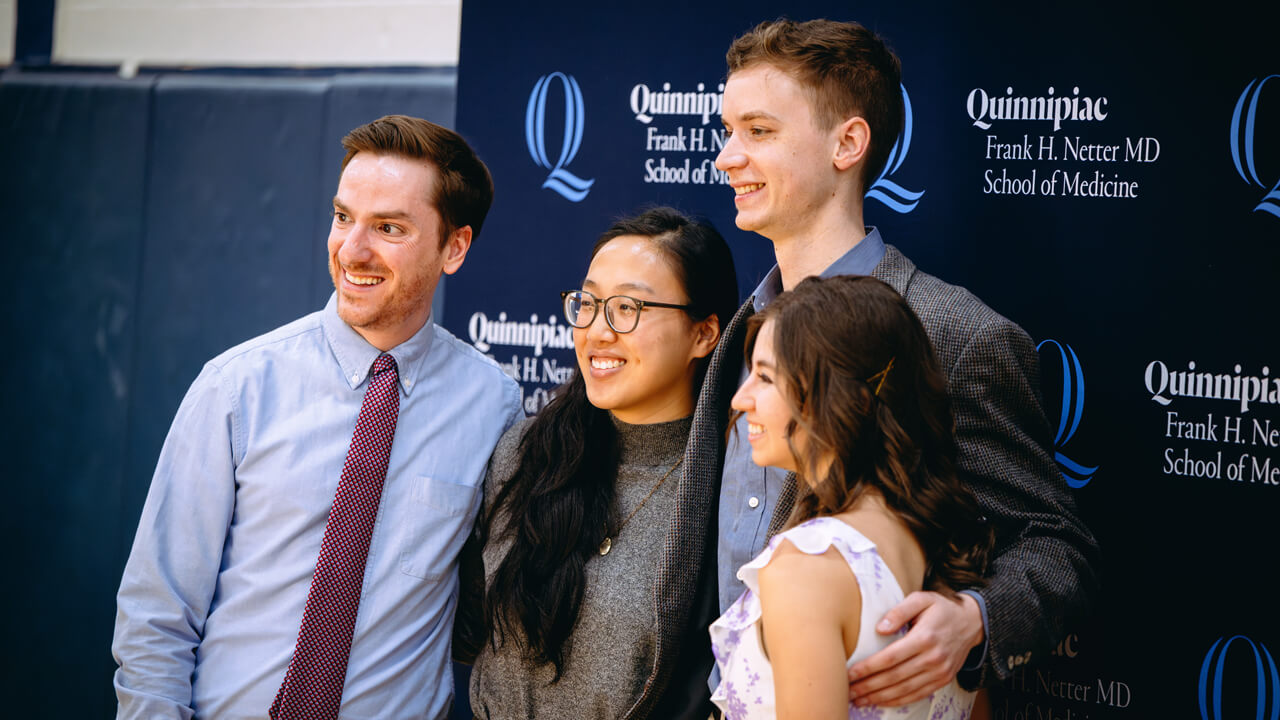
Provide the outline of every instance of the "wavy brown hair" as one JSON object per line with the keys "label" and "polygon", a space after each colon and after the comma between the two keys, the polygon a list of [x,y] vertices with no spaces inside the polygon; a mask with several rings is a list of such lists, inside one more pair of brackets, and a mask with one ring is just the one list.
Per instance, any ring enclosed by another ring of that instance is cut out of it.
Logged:
{"label": "wavy brown hair", "polygon": [[[791,406],[793,417],[787,428],[788,442],[798,470],[798,495],[787,528],[819,515],[837,514],[850,509],[868,492],[877,492],[914,535],[927,557],[924,588],[946,593],[981,585],[994,537],[970,491],[957,479],[954,423],[944,379],[931,344],[918,318],[899,294],[883,282],[868,276],[843,276],[823,279],[809,277],[748,321],[747,354],[749,359],[762,326],[772,321],[776,374],[782,395]],[[798,429],[806,433],[802,451],[792,440]]]}

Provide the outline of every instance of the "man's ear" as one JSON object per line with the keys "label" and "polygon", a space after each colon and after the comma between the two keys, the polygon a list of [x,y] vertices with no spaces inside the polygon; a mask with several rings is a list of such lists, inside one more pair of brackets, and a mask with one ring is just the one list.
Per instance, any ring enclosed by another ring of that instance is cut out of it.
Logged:
{"label": "man's ear", "polygon": [[455,274],[463,263],[471,245],[472,237],[472,228],[468,225],[453,230],[449,236],[442,251],[443,262],[442,267],[444,274]]}
{"label": "man's ear", "polygon": [[839,125],[836,139],[837,143],[833,160],[835,167],[840,170],[847,170],[857,165],[864,159],[868,149],[870,140],[870,131],[868,123],[860,116],[853,116]]}

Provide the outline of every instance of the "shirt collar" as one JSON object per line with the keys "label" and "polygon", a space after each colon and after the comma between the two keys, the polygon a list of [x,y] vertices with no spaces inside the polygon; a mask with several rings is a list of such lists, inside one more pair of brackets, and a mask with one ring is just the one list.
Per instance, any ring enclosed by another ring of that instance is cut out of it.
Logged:
{"label": "shirt collar", "polygon": [[[330,297],[322,313],[322,325],[326,339],[342,371],[345,380],[352,389],[359,387],[371,371],[374,362],[382,351],[368,343],[365,339],[338,316],[336,305],[336,292]],[[433,322],[429,318],[422,328],[406,341],[387,351],[396,361],[399,382],[406,397],[410,395],[432,347],[435,335]]]}
{"label": "shirt collar", "polygon": [[[824,278],[842,275],[869,275],[885,254],[885,245],[877,228],[867,226],[865,237],[818,275]],[[782,282],[779,268],[776,263],[753,292],[753,304],[755,312],[760,312],[782,293]]]}

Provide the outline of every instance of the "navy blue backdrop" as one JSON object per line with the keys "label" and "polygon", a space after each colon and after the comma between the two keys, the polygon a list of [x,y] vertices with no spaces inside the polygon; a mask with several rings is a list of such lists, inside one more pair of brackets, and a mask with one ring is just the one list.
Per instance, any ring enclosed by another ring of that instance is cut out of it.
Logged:
{"label": "navy blue backdrop", "polygon": [[500,191],[484,234],[451,290],[445,325],[503,363],[524,386],[529,410],[539,407],[572,358],[558,312],[558,292],[580,283],[592,242],[614,217],[654,201],[711,217],[733,245],[744,295],[772,264],[770,243],[733,227],[732,193],[712,167],[720,139],[718,108],[727,44],[758,21],[781,15],[859,20],[884,35],[902,58],[911,122],[888,173],[866,202],[866,219],[925,270],[968,287],[1041,341],[1044,391],[1062,470],[1103,549],[1103,597],[1094,621],[1075,629],[1052,659],[1023,671],[995,696],[995,718],[1280,718],[1280,625],[1261,592],[1276,563],[1269,532],[1280,501],[1280,349],[1276,331],[1276,281],[1280,260],[1280,55],[1273,3],[1189,12],[1106,3],[1039,7],[1013,2],[942,4],[657,1],[621,10],[590,3],[464,5],[457,122],[493,170]]}

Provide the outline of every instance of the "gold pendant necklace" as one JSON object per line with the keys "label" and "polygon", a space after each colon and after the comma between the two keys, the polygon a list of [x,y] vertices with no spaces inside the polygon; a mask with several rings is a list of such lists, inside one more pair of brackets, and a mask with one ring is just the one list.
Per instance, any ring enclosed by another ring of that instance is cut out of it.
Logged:
{"label": "gold pendant necklace", "polygon": [[[681,457],[663,476],[644,498],[619,525],[614,534],[620,534],[622,529],[636,514],[663,484],[682,462],[684,457]],[[599,554],[603,556],[607,555],[612,548],[612,541],[606,525],[605,531],[606,535],[599,546]]]}

